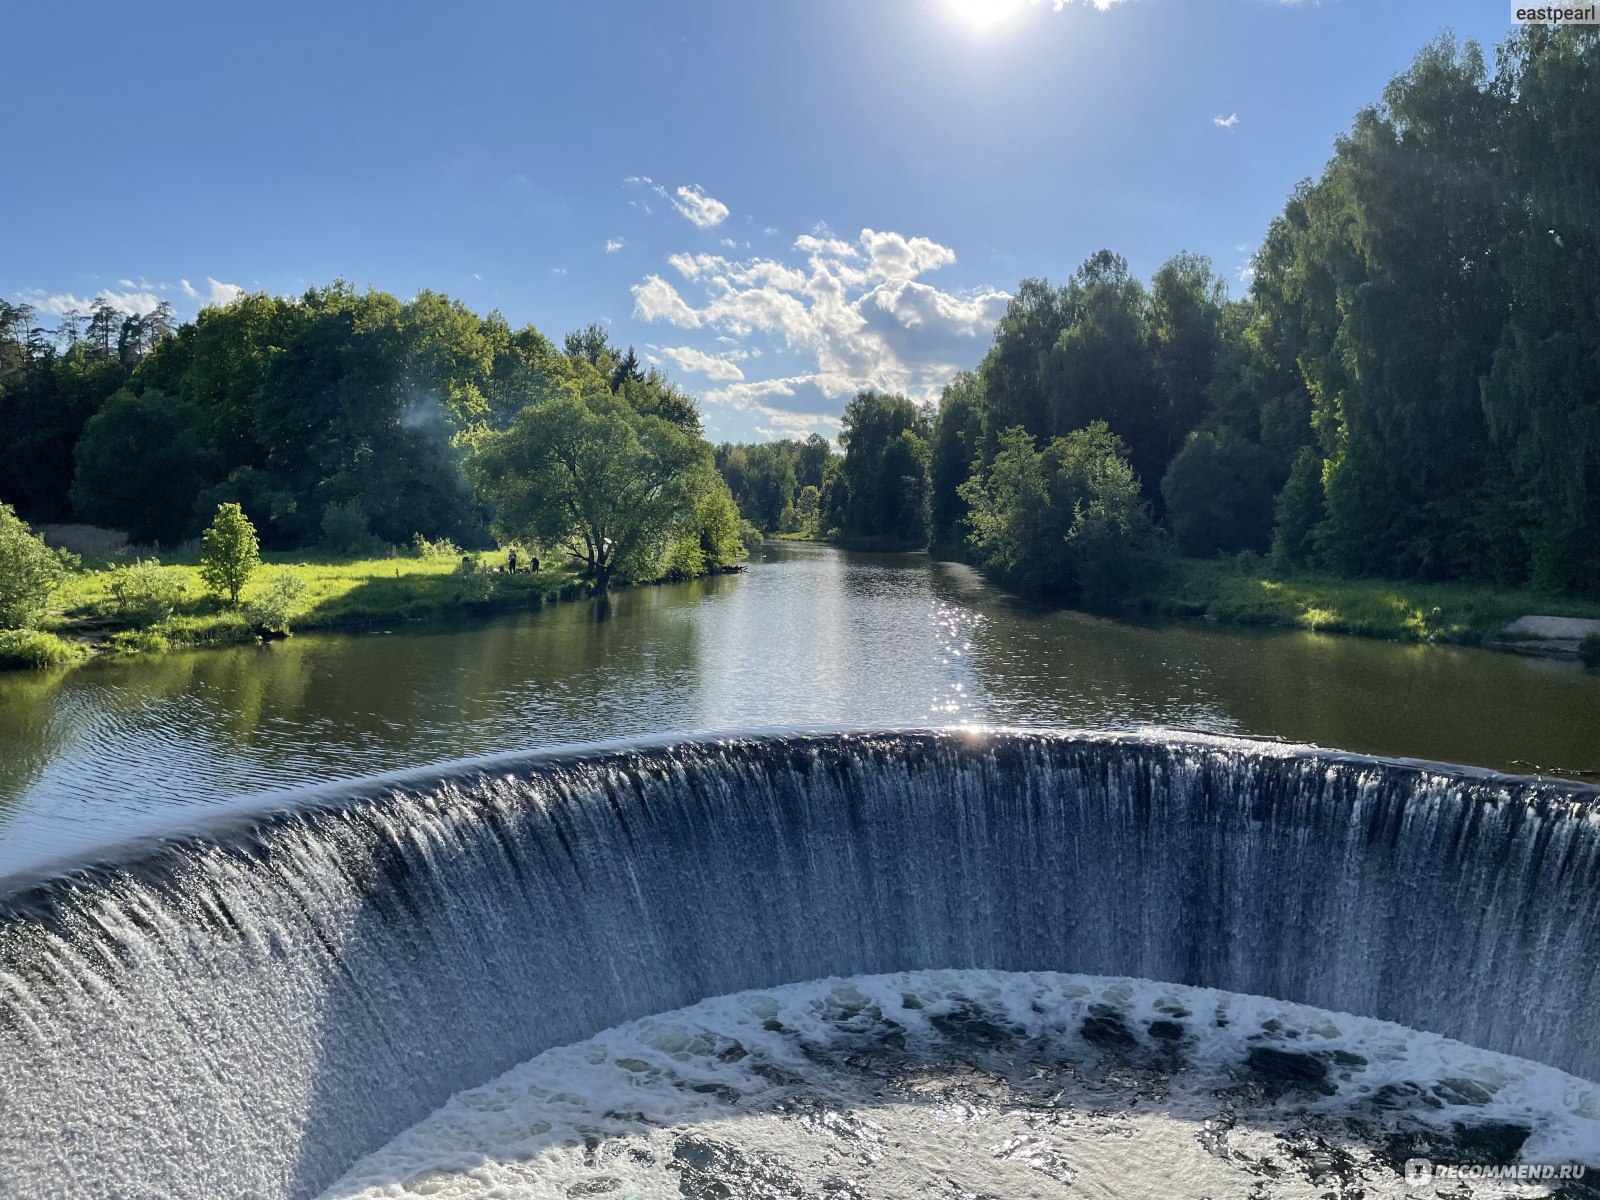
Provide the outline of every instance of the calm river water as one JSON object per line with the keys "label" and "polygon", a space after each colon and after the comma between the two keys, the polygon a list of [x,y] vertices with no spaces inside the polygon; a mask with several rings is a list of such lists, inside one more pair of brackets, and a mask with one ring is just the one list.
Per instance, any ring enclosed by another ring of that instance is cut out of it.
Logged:
{"label": "calm river water", "polygon": [[969,568],[916,556],[859,555],[812,545],[771,545],[745,575],[618,593],[604,613],[594,602],[563,605],[522,617],[454,628],[404,626],[355,636],[308,634],[271,646],[96,663],[68,674],[0,674],[0,874],[146,829],[170,826],[177,806],[503,750],[642,733],[804,725],[1036,724],[1106,727],[1150,725],[1278,737],[1352,750],[1468,763],[1525,773],[1600,771],[1600,679],[1558,664],[1469,649],[1401,645],[1332,636],[1243,630],[1199,622],[1149,627],[1030,607],[998,593]]}

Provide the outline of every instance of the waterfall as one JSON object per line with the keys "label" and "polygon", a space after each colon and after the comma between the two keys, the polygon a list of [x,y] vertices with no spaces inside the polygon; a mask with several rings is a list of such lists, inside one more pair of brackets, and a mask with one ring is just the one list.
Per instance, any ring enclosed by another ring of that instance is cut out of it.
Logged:
{"label": "waterfall", "polygon": [[952,967],[1132,976],[1269,996],[1396,1022],[1600,1078],[1600,804],[1591,788],[1224,739],[1138,735],[892,732],[756,736],[509,756],[305,793],[231,812],[204,829],[124,848],[107,860],[0,885],[0,1177],[12,1195],[76,1197],[300,1197],[316,1194],[358,1156],[434,1110],[444,1099],[548,1048],[710,996],[822,977]]}

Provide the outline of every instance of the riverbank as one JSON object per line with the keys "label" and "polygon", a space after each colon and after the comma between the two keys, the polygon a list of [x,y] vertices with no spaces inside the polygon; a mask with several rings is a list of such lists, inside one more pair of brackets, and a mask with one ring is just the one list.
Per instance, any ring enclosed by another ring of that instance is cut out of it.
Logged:
{"label": "riverbank", "polygon": [[1160,559],[1143,590],[1129,600],[1132,607],[1154,615],[1208,619],[1235,624],[1282,627],[1402,641],[1482,645],[1515,651],[1538,640],[1505,631],[1509,624],[1530,614],[1593,619],[1600,618],[1600,602],[1548,594],[1529,589],[1508,589],[1457,583],[1421,583],[1366,579],[1353,580],[1311,575],[1279,575],[1262,570],[1243,570],[1231,560],[1201,560],[1174,556]]}
{"label": "riverbank", "polygon": [[0,670],[74,665],[97,655],[152,653],[178,649],[247,644],[263,637],[263,629],[251,619],[249,601],[259,588],[281,570],[289,570],[306,585],[286,624],[293,630],[356,629],[402,621],[425,621],[463,614],[489,614],[528,610],[590,595],[590,588],[570,567],[546,567],[536,574],[495,572],[503,557],[497,553],[474,555],[479,570],[466,575],[457,556],[387,557],[354,560],[267,553],[240,606],[229,606],[207,592],[194,559],[163,562],[160,573],[171,590],[170,601],[156,610],[116,595],[119,561],[105,560],[69,576],[53,597],[51,614],[38,629],[0,635]]}

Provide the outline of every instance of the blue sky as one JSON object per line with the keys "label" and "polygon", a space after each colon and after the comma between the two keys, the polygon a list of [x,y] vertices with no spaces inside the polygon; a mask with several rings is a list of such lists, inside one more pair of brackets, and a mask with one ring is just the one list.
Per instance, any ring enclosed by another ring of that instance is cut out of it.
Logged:
{"label": "blue sky", "polygon": [[0,210],[0,290],[52,312],[102,292],[132,310],[169,298],[182,317],[245,289],[287,294],[340,277],[408,296],[427,286],[555,336],[598,319],[700,396],[714,439],[830,432],[850,393],[871,385],[930,397],[953,370],[978,361],[1006,295],[1026,275],[1061,280],[1101,246],[1123,253],[1142,277],[1179,249],[1207,253],[1237,291],[1249,255],[1296,181],[1320,171],[1335,138],[1425,42],[1447,28],[1492,46],[1508,32],[1504,0],[1447,4],[1393,0],[758,0],[552,0],[168,2],[137,9],[95,2],[19,5],[4,18],[10,105]]}

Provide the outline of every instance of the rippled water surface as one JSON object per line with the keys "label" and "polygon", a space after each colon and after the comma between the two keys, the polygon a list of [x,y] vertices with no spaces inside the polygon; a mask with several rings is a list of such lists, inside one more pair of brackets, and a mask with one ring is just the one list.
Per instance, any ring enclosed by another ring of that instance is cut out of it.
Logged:
{"label": "rippled water surface", "polygon": [[565,604],[524,617],[447,629],[404,625],[360,635],[302,635],[282,644],[93,664],[70,674],[0,674],[0,873],[173,820],[174,807],[494,751],[657,731],[699,731],[757,726],[1001,723],[1126,727],[1147,724],[1273,736],[1361,751],[1569,774],[1600,770],[1600,680],[1560,665],[1467,649],[1400,645],[1328,636],[1229,629],[1201,621],[1152,628],[1030,607],[1002,596],[968,568],[915,556],[861,556],[814,545],[771,546],[746,575],[618,593],[608,604]]}

